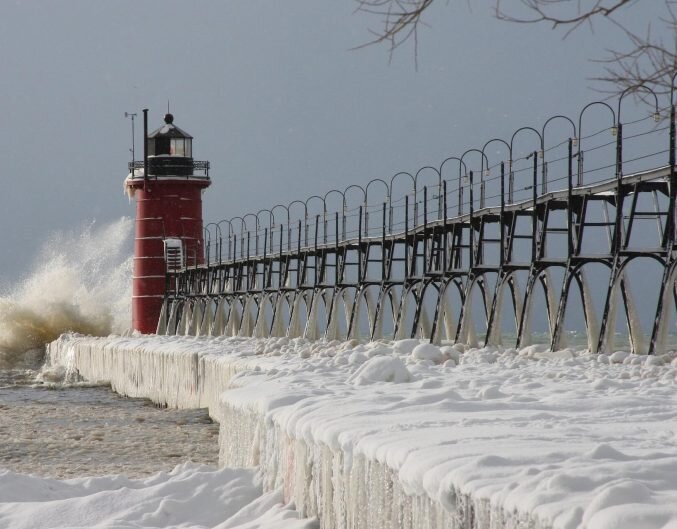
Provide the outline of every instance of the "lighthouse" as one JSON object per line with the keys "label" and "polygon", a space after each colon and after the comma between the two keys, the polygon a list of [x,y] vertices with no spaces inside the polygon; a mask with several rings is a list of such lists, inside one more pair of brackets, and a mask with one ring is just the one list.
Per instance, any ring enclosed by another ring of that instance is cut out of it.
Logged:
{"label": "lighthouse", "polygon": [[132,328],[144,334],[156,332],[165,295],[167,271],[202,264],[204,260],[202,205],[202,193],[211,183],[209,176],[209,162],[194,160],[192,156],[192,136],[175,125],[173,114],[165,114],[163,126],[148,135],[147,112],[144,108],[144,160],[131,162],[125,184],[126,193],[136,201],[135,237],[133,271]]}

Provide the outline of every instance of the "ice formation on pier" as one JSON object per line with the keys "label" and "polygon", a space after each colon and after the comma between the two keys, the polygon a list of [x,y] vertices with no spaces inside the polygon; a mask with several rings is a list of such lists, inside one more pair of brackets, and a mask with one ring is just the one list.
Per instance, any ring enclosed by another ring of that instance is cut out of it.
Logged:
{"label": "ice formation on pier", "polygon": [[677,418],[675,390],[677,364],[674,353],[652,358],[626,354],[594,355],[569,349],[551,353],[536,345],[524,349],[439,347],[413,340],[371,343],[239,338],[141,337],[98,339],[69,336],[49,346],[53,362],[75,365],[82,375],[93,380],[109,380],[117,391],[172,405],[208,407],[221,424],[221,463],[228,466],[260,465],[265,490],[282,489],[285,500],[293,500],[303,516],[318,516],[323,528],[465,528],[540,527],[602,529],[624,527],[677,527],[677,451],[674,447]]}

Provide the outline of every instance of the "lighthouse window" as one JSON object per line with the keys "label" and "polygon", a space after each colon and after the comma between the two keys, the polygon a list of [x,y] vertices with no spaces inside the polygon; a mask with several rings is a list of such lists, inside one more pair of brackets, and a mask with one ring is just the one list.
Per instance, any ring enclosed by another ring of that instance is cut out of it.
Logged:
{"label": "lighthouse window", "polygon": [[[153,143],[149,141],[149,153],[151,155],[157,155],[170,154],[170,142],[169,138],[155,138]],[[154,148],[150,146],[150,145],[154,143]]]}
{"label": "lighthouse window", "polygon": [[171,140],[170,155],[185,156],[184,139],[182,138],[173,138]]}

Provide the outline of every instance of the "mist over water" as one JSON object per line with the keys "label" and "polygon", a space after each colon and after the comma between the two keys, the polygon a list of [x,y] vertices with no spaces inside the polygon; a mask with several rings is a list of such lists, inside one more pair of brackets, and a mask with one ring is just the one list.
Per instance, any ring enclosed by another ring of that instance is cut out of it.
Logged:
{"label": "mist over water", "polygon": [[42,346],[67,331],[96,335],[124,332],[129,327],[131,318],[132,234],[134,220],[125,217],[106,225],[90,224],[78,232],[55,232],[44,244],[26,276],[18,283],[0,292],[0,370],[20,367],[34,367],[33,363],[41,356]]}

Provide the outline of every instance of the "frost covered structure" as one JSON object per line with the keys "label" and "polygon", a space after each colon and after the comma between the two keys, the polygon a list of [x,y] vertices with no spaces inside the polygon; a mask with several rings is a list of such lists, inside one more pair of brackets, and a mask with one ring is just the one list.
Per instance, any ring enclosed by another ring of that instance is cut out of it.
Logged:
{"label": "frost covered structure", "polygon": [[522,349],[439,347],[416,340],[371,343],[311,341],[302,339],[202,338],[156,336],[94,338],[65,335],[48,347],[53,366],[78,370],[87,380],[108,381],[117,392],[179,407],[205,406],[220,423],[220,459],[223,466],[260,465],[265,490],[281,490],[305,517],[318,517],[322,528],[373,529],[476,529],[527,528],[588,529],[677,528],[677,449],[674,442],[677,429],[677,353],[645,357],[620,351],[609,355],[570,350],[550,352],[536,345]]}
{"label": "frost covered structure", "polygon": [[194,161],[192,157],[192,137],[174,124],[172,114],[166,114],[164,125],[150,134],[147,139],[147,168],[144,162],[131,162],[130,172],[125,181],[125,188],[129,196],[137,200],[136,214],[132,317],[132,328],[143,333],[151,333],[156,331],[166,289],[166,270],[204,263],[202,207],[202,191],[212,183],[208,175],[209,163],[202,161]]}

